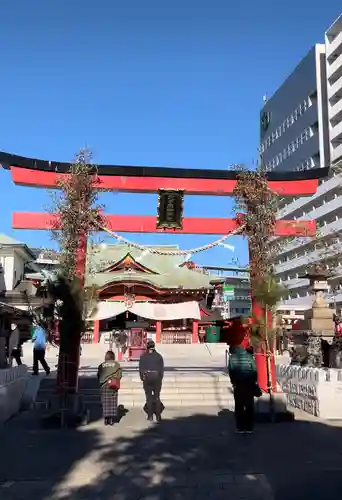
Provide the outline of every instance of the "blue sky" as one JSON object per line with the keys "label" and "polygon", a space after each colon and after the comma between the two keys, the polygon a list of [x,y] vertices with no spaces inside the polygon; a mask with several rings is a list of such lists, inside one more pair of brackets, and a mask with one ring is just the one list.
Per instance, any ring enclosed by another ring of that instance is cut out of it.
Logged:
{"label": "blue sky", "polygon": [[[25,156],[69,162],[80,147],[89,146],[97,163],[174,166],[227,169],[230,164],[242,162],[251,165],[257,158],[260,108],[264,94],[271,95],[314,43],[323,41],[324,32],[340,13],[342,4],[336,0],[325,3],[309,0],[281,2],[246,0],[236,7],[226,0],[48,0],[2,0],[0,5],[2,48],[0,53],[1,81],[0,149]],[[52,246],[49,233],[11,230],[11,211],[40,211],[50,204],[49,195],[42,190],[14,187],[9,172],[0,170],[0,231],[33,246]],[[156,196],[107,193],[101,197],[108,213],[151,215],[156,213]],[[185,216],[232,216],[232,201],[228,198],[186,197]],[[183,249],[199,246],[214,240],[213,236],[133,235],[125,236],[141,244],[179,244]],[[228,250],[219,248],[196,256],[196,262],[228,264],[234,255]],[[234,236],[228,242],[236,246],[235,254],[242,264],[247,263],[246,241]]]}

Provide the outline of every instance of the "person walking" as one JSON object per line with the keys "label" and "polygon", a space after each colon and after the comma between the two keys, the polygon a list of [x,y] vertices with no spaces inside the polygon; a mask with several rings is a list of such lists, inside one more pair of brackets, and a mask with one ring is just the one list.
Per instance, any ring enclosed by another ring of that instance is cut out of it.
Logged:
{"label": "person walking", "polygon": [[48,376],[50,373],[50,368],[45,359],[47,339],[46,331],[39,325],[35,325],[35,329],[33,333],[32,339],[33,343],[33,375],[39,375],[39,362]]}
{"label": "person walking", "polygon": [[17,325],[18,324],[12,323],[11,326],[11,331],[9,339],[9,350],[8,348],[10,366],[12,367],[13,363],[13,359],[15,360],[18,366],[22,364],[21,357],[20,331]]}
{"label": "person walking", "polygon": [[155,350],[155,341],[149,340],[146,347],[146,352],[141,355],[139,362],[139,369],[141,381],[143,382],[143,386],[146,398],[147,418],[149,421],[153,421],[153,416],[155,413],[157,422],[161,422],[161,415],[163,408],[160,398],[164,373],[164,361],[162,355]]}
{"label": "person walking", "polygon": [[241,346],[231,346],[228,367],[228,371],[233,388],[235,404],[235,416],[237,433],[252,433],[254,426],[254,396],[261,396],[261,391],[257,383],[257,373],[255,360],[251,349],[247,349]]}
{"label": "person walking", "polygon": [[118,422],[118,392],[120,388],[120,383],[122,376],[122,370],[120,364],[115,359],[115,355],[113,351],[107,351],[104,362],[99,365],[97,377],[100,385],[101,397],[104,421],[105,425],[114,425],[114,423]]}

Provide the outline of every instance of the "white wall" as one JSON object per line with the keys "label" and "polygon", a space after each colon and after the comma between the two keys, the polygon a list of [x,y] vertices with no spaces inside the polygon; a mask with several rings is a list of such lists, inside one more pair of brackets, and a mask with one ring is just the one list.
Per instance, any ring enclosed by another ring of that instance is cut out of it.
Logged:
{"label": "white wall", "polygon": [[5,289],[6,291],[5,274],[5,259],[4,257],[0,255],[0,265],[1,263],[0,270],[0,292],[3,292]]}
{"label": "white wall", "polygon": [[4,369],[0,370],[0,424],[1,424],[19,412],[28,379],[28,373],[26,364],[21,366],[12,368]]}
{"label": "white wall", "polygon": [[2,264],[4,275],[4,279],[3,279],[5,286],[5,290],[12,290],[13,288],[13,277],[14,261],[13,252],[12,250],[4,249],[0,249],[0,256]]}
{"label": "white wall", "polygon": [[342,370],[332,369],[322,369],[281,364],[276,366],[277,381],[282,390],[285,394],[287,399],[287,404],[290,408],[299,409],[312,415],[325,419],[336,419],[341,420],[342,416]]}
{"label": "white wall", "polygon": [[0,250],[0,261],[2,265],[3,269],[3,275],[0,275],[0,291],[7,290],[13,290],[14,287],[18,280],[22,279],[24,274],[24,268],[25,262],[27,258],[25,259],[24,255],[20,249],[2,247]]}
{"label": "white wall", "polygon": [[24,276],[24,272],[25,260],[21,254],[15,251],[14,254],[13,276],[13,285],[14,287],[18,280],[22,280]]}

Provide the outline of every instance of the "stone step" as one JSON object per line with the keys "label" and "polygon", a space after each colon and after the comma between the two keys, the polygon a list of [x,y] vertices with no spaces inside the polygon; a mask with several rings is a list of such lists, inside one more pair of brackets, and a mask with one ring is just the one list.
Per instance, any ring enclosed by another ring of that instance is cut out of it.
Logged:
{"label": "stone step", "polygon": [[[166,372],[164,375],[164,380],[183,380],[184,378],[195,381],[200,380],[224,380],[229,379],[227,371],[223,370],[206,370],[204,369],[200,371],[180,371]],[[85,373],[80,372],[79,380],[81,381],[91,379],[97,379],[97,373],[94,371],[88,371]],[[123,377],[124,379],[140,381],[140,377],[138,372],[123,371]],[[56,373],[54,373],[47,378],[44,378],[44,381],[48,382],[56,379]]]}
{"label": "stone step", "polygon": [[[199,396],[195,398],[181,397],[171,397],[162,394],[161,399],[164,405],[172,408],[183,407],[218,407],[232,409],[234,408],[234,401],[232,396],[218,397],[201,397]],[[127,408],[136,407],[143,407],[146,401],[144,397],[138,397],[132,398],[126,395],[124,396],[119,396],[118,403]],[[85,398],[83,401],[85,408],[96,408],[101,409],[101,403],[100,399],[89,399]],[[36,401],[36,408],[43,407],[41,408],[47,407],[48,401]]]}
{"label": "stone step", "polygon": [[[197,407],[217,407],[233,409],[234,407],[234,402],[233,398],[224,397],[216,398],[198,398],[190,400],[187,398],[181,398],[175,399],[162,396],[161,399],[164,405],[170,407],[190,407],[188,408]],[[144,407],[146,401],[145,398],[137,398],[119,397],[118,403],[127,408],[136,407]],[[84,399],[83,402],[85,408],[96,408],[101,410],[101,400],[90,400]],[[36,401],[36,407],[48,408],[48,401]]]}
{"label": "stone step", "polygon": [[[231,390],[231,386],[227,377],[221,381],[216,383],[211,379],[205,379],[200,381],[201,377],[197,377],[197,382],[189,381],[186,377],[180,381],[170,383],[164,380],[161,398],[165,404],[176,406],[215,406],[219,405],[225,407],[233,401],[233,396]],[[135,382],[123,380],[122,386],[119,392],[119,397],[120,403],[127,407],[143,406],[145,402],[145,396],[142,385],[140,380]],[[85,405],[100,406],[101,400],[99,388],[96,379],[90,379],[91,383],[85,385],[80,384],[80,391]],[[55,380],[44,379],[37,397],[37,403],[46,403],[54,398]]]}
{"label": "stone step", "polygon": [[[199,387],[209,387],[226,386],[231,385],[230,378],[219,379],[215,379],[193,380],[184,378],[177,380],[163,380],[163,387],[190,387],[194,388]],[[133,387],[137,387],[142,385],[141,379],[133,379],[121,378],[121,386]],[[86,380],[79,381],[78,387],[82,388],[87,388],[98,387],[98,381],[94,378],[90,378]],[[41,383],[41,388],[49,389],[50,390],[54,390],[56,386],[56,379],[51,379],[47,384],[44,380],[42,384]]]}
{"label": "stone step", "polygon": [[[163,393],[172,394],[224,394],[228,392],[232,392],[231,386],[220,386],[215,388],[209,387],[198,387],[194,388],[188,387],[163,387],[162,389]],[[136,387],[132,388],[123,386],[121,386],[120,393],[123,394],[143,394],[144,392],[143,387]],[[99,387],[93,387],[95,388],[81,389],[78,391],[85,396],[95,394],[100,394]],[[53,396],[56,392],[48,390],[42,388],[39,392],[40,397],[46,396],[45,397]]]}
{"label": "stone step", "polygon": [[[190,400],[186,399],[170,400],[166,398],[160,398],[165,406],[174,408],[181,407],[186,407],[190,408],[199,407],[208,407],[215,408],[219,407],[222,409],[228,409],[232,411],[234,410],[234,403],[233,399],[202,399]],[[125,408],[129,408],[136,407],[140,408],[144,407],[145,403],[145,399],[134,399],[134,400],[122,398],[118,400],[120,405],[121,403]],[[99,403],[85,402],[85,408],[92,408],[97,407],[101,408]]]}
{"label": "stone step", "polygon": [[[219,384],[211,385],[207,384],[199,385],[191,385],[183,384],[179,385],[175,384],[171,385],[164,384],[162,390],[165,392],[192,393],[202,392],[206,393],[210,393],[218,391],[221,392],[225,392],[231,388],[231,384]],[[131,392],[129,393],[143,392],[143,388],[142,384],[129,384],[121,383],[120,391]],[[84,387],[80,387],[79,391],[83,393],[90,393],[99,392],[99,386],[94,384],[93,386]],[[44,387],[39,390],[40,393],[47,393],[51,394],[55,392],[53,388],[46,388]]]}
{"label": "stone step", "polygon": [[[175,393],[166,392],[162,391],[162,398],[175,399],[182,399],[186,398],[189,400],[194,400],[198,398],[204,399],[209,398],[209,399],[216,398],[229,398],[233,397],[232,393],[229,391],[217,393],[202,393],[200,392],[191,394],[181,393],[173,392]],[[125,398],[138,399],[140,398],[144,399],[145,395],[143,391],[135,393],[127,392],[122,392],[120,389],[119,394],[119,398]],[[94,400],[98,399],[100,401],[101,398],[100,393],[96,393],[88,394],[81,393],[82,398],[88,400]],[[46,395],[48,399],[58,399],[58,396],[50,395]],[[45,400],[44,395],[38,396],[38,400]]]}
{"label": "stone step", "polygon": [[[197,391],[193,393],[184,391],[169,391],[163,390],[162,393],[165,397],[176,398],[183,398],[194,399],[197,397],[205,398],[216,397],[224,397],[232,394],[230,390],[224,389],[226,390],[214,391]],[[123,389],[120,389],[119,393],[120,397],[129,397],[133,399],[138,397],[145,397],[143,390],[132,391]],[[81,394],[83,398],[92,399],[100,399],[100,392],[96,391],[86,392],[82,391]],[[40,392],[37,399],[41,401],[44,400],[48,400],[51,398],[58,397],[53,394],[49,392]]]}
{"label": "stone step", "polygon": [[[228,346],[224,343],[208,343],[202,344],[199,343],[195,344],[157,344],[157,351],[164,355],[200,355],[210,356],[210,353],[215,352],[225,352]],[[105,354],[108,349],[108,344],[82,344],[82,357],[86,358],[97,357],[103,359]],[[59,349],[49,345],[47,352],[47,357],[53,357],[58,355]],[[31,355],[33,347],[31,342],[26,342],[23,346],[24,355]]]}
{"label": "stone step", "polygon": [[[221,380],[190,381],[185,379],[177,381],[173,381],[163,380],[163,388],[188,388],[191,390],[195,390],[199,387],[210,388],[214,389],[218,387],[226,387],[231,386],[229,379]],[[139,380],[133,380],[121,379],[121,387],[124,387],[133,389],[138,388],[142,386],[142,382]],[[83,382],[79,383],[79,389],[84,390],[98,388],[99,386],[96,380],[89,380],[87,383]],[[40,390],[47,390],[54,391],[56,386],[56,382],[54,381],[48,384],[42,383]]]}
{"label": "stone step", "polygon": [[[232,404],[233,399],[229,377],[220,370],[209,370],[205,372],[185,369],[177,372],[171,371],[165,373],[161,397],[165,405],[176,407],[190,406],[225,407]],[[140,378],[136,370],[125,369],[119,393],[119,402],[127,407],[142,407],[145,403],[145,396]],[[86,373],[82,373],[79,380],[79,391],[86,406],[101,408],[101,400],[98,382],[96,378],[96,370],[90,368]],[[53,375],[43,379],[36,400],[37,404],[46,404],[55,400],[54,393],[56,386],[56,379]]]}
{"label": "stone step", "polygon": [[[175,386],[172,387],[168,386],[163,386],[161,391],[165,393],[190,394],[203,393],[203,394],[232,392],[232,385],[221,385],[214,387],[203,386],[191,387],[183,386],[179,387]],[[142,385],[133,387],[126,386],[121,384],[120,392],[133,394],[144,393]],[[100,393],[98,385],[93,387],[83,388],[79,388],[79,393],[86,395],[89,394],[95,394]],[[43,389],[39,389],[39,394],[54,395],[55,391]]]}

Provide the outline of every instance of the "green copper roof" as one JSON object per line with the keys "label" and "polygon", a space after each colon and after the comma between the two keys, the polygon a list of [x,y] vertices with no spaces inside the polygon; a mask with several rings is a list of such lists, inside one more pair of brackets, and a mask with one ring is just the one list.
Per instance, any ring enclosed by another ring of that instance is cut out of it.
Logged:
{"label": "green copper roof", "polygon": [[[97,246],[95,251],[88,250],[88,268],[89,272],[86,281],[87,286],[95,286],[101,288],[112,282],[114,283],[122,281],[131,282],[142,282],[150,284],[158,288],[194,290],[199,289],[206,289],[211,287],[210,282],[216,277],[206,275],[180,266],[184,261],[184,256],[174,256],[156,255],[149,252],[139,250],[123,244],[104,247]],[[148,273],[140,271],[130,271],[106,272],[107,269],[124,259],[127,253],[137,262],[153,273]],[[159,247],[165,249],[177,249],[177,247]],[[96,269],[96,273],[92,272]]]}
{"label": "green copper roof", "polygon": [[210,287],[210,279],[208,276],[185,269],[179,269],[167,274],[150,274],[139,272],[106,273],[97,274],[92,276],[89,276],[86,281],[87,286],[91,286],[94,285],[101,288],[109,284],[123,281],[128,282],[143,282],[159,288],[192,290],[205,288],[206,289]]}
{"label": "green copper roof", "polygon": [[[102,249],[101,245],[96,246],[95,251],[88,250],[90,265],[104,270],[108,268],[109,266],[121,261],[128,254],[141,265],[159,274],[179,266],[184,262],[184,256],[161,256],[142,251],[124,244],[119,244],[117,245],[108,245]],[[162,248],[168,250],[171,249],[178,249],[176,248],[164,247]],[[152,247],[153,248],[161,248],[163,247]]]}
{"label": "green copper roof", "polygon": [[27,245],[11,237],[4,234],[5,233],[0,233],[0,246],[17,247],[19,247],[26,252],[27,255],[33,260],[36,258],[34,254],[31,249],[28,248]]}
{"label": "green copper roof", "polygon": [[13,238],[2,233],[0,233],[0,244],[3,245],[24,245],[23,243],[18,241]]}

